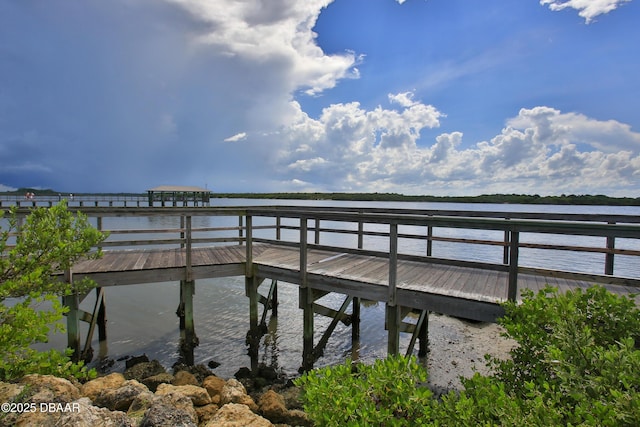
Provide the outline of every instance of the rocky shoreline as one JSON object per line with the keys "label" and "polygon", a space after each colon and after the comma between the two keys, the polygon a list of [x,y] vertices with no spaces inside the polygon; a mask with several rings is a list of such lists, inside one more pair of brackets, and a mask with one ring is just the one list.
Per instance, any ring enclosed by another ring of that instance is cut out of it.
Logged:
{"label": "rocky shoreline", "polygon": [[[0,402],[14,404],[8,411],[0,412],[0,426],[133,426],[195,426],[199,427],[230,426],[312,426],[303,410],[299,398],[299,390],[291,381],[273,368],[261,366],[254,377],[247,367],[236,371],[235,378],[226,380],[216,375],[204,365],[189,366],[177,363],[169,373],[158,360],[150,360],[144,355],[127,359],[123,373],[111,373],[83,384],[51,376],[29,375],[17,383],[0,383]],[[497,325],[468,322],[446,316],[434,315],[430,321],[430,353],[428,358],[429,386],[436,395],[461,387],[459,376],[469,377],[475,372],[486,373],[484,355],[505,356],[514,343],[501,336],[502,328]]]}
{"label": "rocky shoreline", "polygon": [[[167,427],[182,426],[186,427],[263,426],[311,426],[310,422],[301,408],[298,396],[299,390],[288,381],[278,380],[269,368],[262,368],[257,377],[223,380],[201,365],[191,366],[176,366],[172,375],[157,361],[143,360],[127,368],[124,373],[112,373],[82,384],[48,375],[27,375],[17,383],[0,383],[0,401],[9,403],[0,416],[0,426],[78,426]],[[258,387],[269,382],[268,386]]]}

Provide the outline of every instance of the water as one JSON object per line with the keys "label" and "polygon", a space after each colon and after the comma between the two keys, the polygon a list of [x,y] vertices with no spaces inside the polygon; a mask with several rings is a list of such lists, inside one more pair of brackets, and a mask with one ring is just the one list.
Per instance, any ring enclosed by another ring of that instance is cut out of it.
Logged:
{"label": "water", "polygon": [[[123,357],[145,353],[168,368],[179,359],[179,340],[178,319],[175,313],[179,300],[179,283],[156,283],[106,288],[107,331],[108,337],[106,347],[100,348],[96,339],[93,344],[97,356],[115,361],[112,370],[124,370]],[[197,280],[194,301],[195,328],[200,344],[194,351],[195,363],[219,362],[220,366],[213,371],[218,375],[228,379],[241,367],[250,365],[245,339],[249,326],[249,304],[244,292],[244,277]],[[269,331],[261,341],[258,360],[290,376],[296,375],[302,360],[302,312],[298,307],[298,289],[296,285],[278,283],[279,302],[278,317],[268,320]],[[619,214],[640,215],[640,207],[507,205],[434,203],[239,200],[212,199],[212,204],[222,206],[234,205],[241,206],[264,204],[367,207],[395,207],[411,209],[428,209]],[[340,363],[346,358],[357,356],[366,363],[385,356],[387,347],[387,333],[384,328],[384,304],[372,303],[361,307],[361,341],[358,349],[351,349],[351,328],[339,323],[316,366]],[[520,265],[602,273],[604,255],[523,249],[520,255]],[[502,261],[502,248],[479,245],[465,248],[462,255],[458,244],[434,241],[434,256],[497,262]],[[179,219],[171,217],[156,218],[104,218],[104,229],[132,229],[149,227],[152,222],[156,228],[179,227]],[[436,318],[430,322],[430,341],[447,343],[462,339],[459,327]],[[502,232],[459,230],[439,230],[436,235],[441,236],[502,240]],[[640,278],[640,260],[636,257],[616,256],[616,274]],[[194,217],[194,228],[237,224],[237,219]],[[399,243],[401,252],[425,254],[426,242],[404,239]],[[523,235],[521,241],[562,243],[567,237]],[[316,315],[316,344],[332,319]],[[340,307],[344,297],[337,295],[328,295],[320,302],[335,309]],[[640,249],[637,241],[620,239],[615,242],[618,248]],[[577,244],[604,247],[604,238],[585,238]],[[49,345],[64,348],[67,337],[59,335],[51,338]],[[355,245],[355,236],[334,236],[337,242]],[[365,240],[365,248],[374,248],[382,243],[374,238]],[[89,312],[93,307],[93,298],[89,296],[81,306]],[[401,333],[401,349],[406,348],[411,337]],[[269,281],[265,281],[260,293],[267,295]],[[401,227],[400,232],[416,232],[410,227]],[[127,239],[132,237],[125,235],[119,238]],[[87,328],[83,325],[83,337]]]}

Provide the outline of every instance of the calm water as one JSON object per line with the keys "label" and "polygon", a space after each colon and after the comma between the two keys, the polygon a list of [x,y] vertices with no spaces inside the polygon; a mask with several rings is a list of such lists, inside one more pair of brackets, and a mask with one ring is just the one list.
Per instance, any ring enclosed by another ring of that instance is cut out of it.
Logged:
{"label": "calm water", "polygon": [[[107,346],[100,349],[96,340],[93,345],[96,355],[117,361],[112,369],[122,370],[124,362],[116,360],[125,356],[145,353],[151,358],[157,359],[168,368],[178,360],[178,346],[179,340],[178,319],[175,313],[179,299],[179,284],[175,282],[113,287],[106,288],[108,335]],[[194,302],[196,333],[201,343],[195,350],[195,363],[205,363],[213,360],[221,364],[214,372],[223,377],[231,377],[241,367],[250,365],[245,339],[249,324],[248,301],[244,294],[244,277],[197,280]],[[268,320],[269,332],[262,340],[259,355],[260,362],[276,367],[288,375],[295,375],[301,363],[302,347],[302,311],[298,309],[298,286],[279,282],[279,317]],[[313,201],[229,200],[213,199],[212,204],[223,206],[269,204],[338,206],[391,207],[430,209],[583,213],[640,215],[640,207],[503,205],[481,204],[426,203],[388,203]],[[556,268],[597,273],[602,273],[604,255],[528,250],[522,250],[520,265]],[[368,362],[386,355],[387,337],[384,327],[384,304],[374,304],[362,307],[361,338],[358,354],[361,360]],[[329,341],[323,357],[317,362],[316,366],[339,363],[352,355],[350,327],[339,324]],[[106,218],[103,224],[105,229],[116,229],[146,227],[153,221],[157,227],[178,226],[177,218],[132,219]],[[473,246],[465,249],[462,257],[467,259],[501,262],[503,249]],[[640,259],[617,256],[616,261],[616,274],[640,278]],[[437,235],[461,235],[501,240],[502,232],[440,230]],[[459,245],[434,242],[434,256],[447,257],[461,257]],[[412,241],[400,242],[400,251],[408,253],[425,254],[425,242]],[[523,236],[520,241],[562,242],[567,237],[553,236]],[[194,227],[221,226],[221,219],[194,218]],[[330,322],[327,318],[316,316],[316,343]],[[342,303],[340,295],[328,295],[321,302],[336,308]],[[604,246],[604,238],[582,238],[578,244]],[[639,249],[638,242],[618,240],[615,247]],[[66,336],[53,336],[50,345],[62,348],[66,342]],[[456,330],[430,330],[431,339],[438,339],[437,334],[456,335]],[[93,307],[92,298],[87,298],[82,307],[89,312]],[[406,348],[411,337],[402,335],[400,348]],[[365,240],[365,247],[370,248],[383,243]],[[229,225],[237,225],[237,219],[230,218]],[[352,239],[351,235],[334,239]],[[413,231],[408,227],[399,232]],[[261,293],[266,294],[268,289],[261,289]]]}

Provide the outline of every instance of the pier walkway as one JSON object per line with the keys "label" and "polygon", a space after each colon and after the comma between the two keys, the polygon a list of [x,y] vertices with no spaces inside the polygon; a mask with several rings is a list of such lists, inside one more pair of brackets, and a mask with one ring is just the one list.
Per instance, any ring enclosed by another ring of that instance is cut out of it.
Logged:
{"label": "pier walkway", "polygon": [[[146,218],[145,227],[110,229],[110,236],[103,244],[103,258],[80,262],[64,275],[68,280],[86,276],[96,281],[101,295],[92,314],[79,309],[83,296],[73,296],[64,300],[71,310],[67,320],[70,347],[80,349],[78,321],[90,321],[90,334],[97,323],[104,322],[104,290],[111,286],[174,281],[181,282],[181,298],[178,312],[185,331],[187,347],[196,345],[192,300],[197,279],[244,275],[249,307],[249,345],[256,353],[267,311],[277,314],[277,281],[299,285],[299,306],[303,311],[303,368],[311,367],[322,351],[338,322],[351,325],[354,342],[359,338],[360,300],[371,300],[385,303],[389,353],[399,353],[399,333],[412,333],[408,353],[419,339],[421,355],[426,351],[429,311],[480,321],[494,321],[503,314],[502,301],[519,299],[523,289],[540,290],[547,284],[563,291],[600,284],[619,294],[637,293],[640,282],[638,275],[617,274],[618,263],[624,263],[636,272],[640,272],[640,218],[636,216],[611,216],[501,212],[435,211],[388,209],[354,209],[309,207],[256,207],[194,208],[111,208],[91,207],[77,208],[94,219],[100,229],[108,218]],[[522,265],[518,259],[532,251],[581,254],[599,261],[602,273]],[[330,316],[333,320],[318,343],[314,342],[314,315]],[[342,307],[324,307],[317,301],[329,292],[344,296]],[[259,293],[259,287],[268,280],[272,281],[267,297]],[[174,218],[169,229],[161,218]],[[265,307],[260,320],[260,303]],[[107,337],[103,323],[100,331]]]}

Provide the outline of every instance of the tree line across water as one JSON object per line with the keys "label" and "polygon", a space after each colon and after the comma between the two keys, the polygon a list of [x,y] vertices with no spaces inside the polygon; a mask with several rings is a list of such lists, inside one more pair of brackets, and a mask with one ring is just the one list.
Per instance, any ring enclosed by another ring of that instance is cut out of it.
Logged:
{"label": "tree line across water", "polygon": [[[549,195],[545,196],[521,194],[487,194],[472,196],[445,196],[423,195],[408,195],[397,193],[377,193],[327,192],[299,192],[251,193],[221,193],[211,192],[211,198],[271,199],[290,200],[324,200],[347,201],[386,201],[409,202],[434,202],[467,203],[518,204],[576,205],[640,206],[640,197],[613,197],[604,195],[574,194]],[[67,192],[61,192],[48,189],[22,188],[15,191],[0,193],[0,195],[18,196],[30,193],[41,195],[56,196],[60,194],[71,194]],[[86,193],[74,192],[78,196],[88,196],[92,195],[121,197],[125,196],[132,197],[147,197],[147,193]]]}

